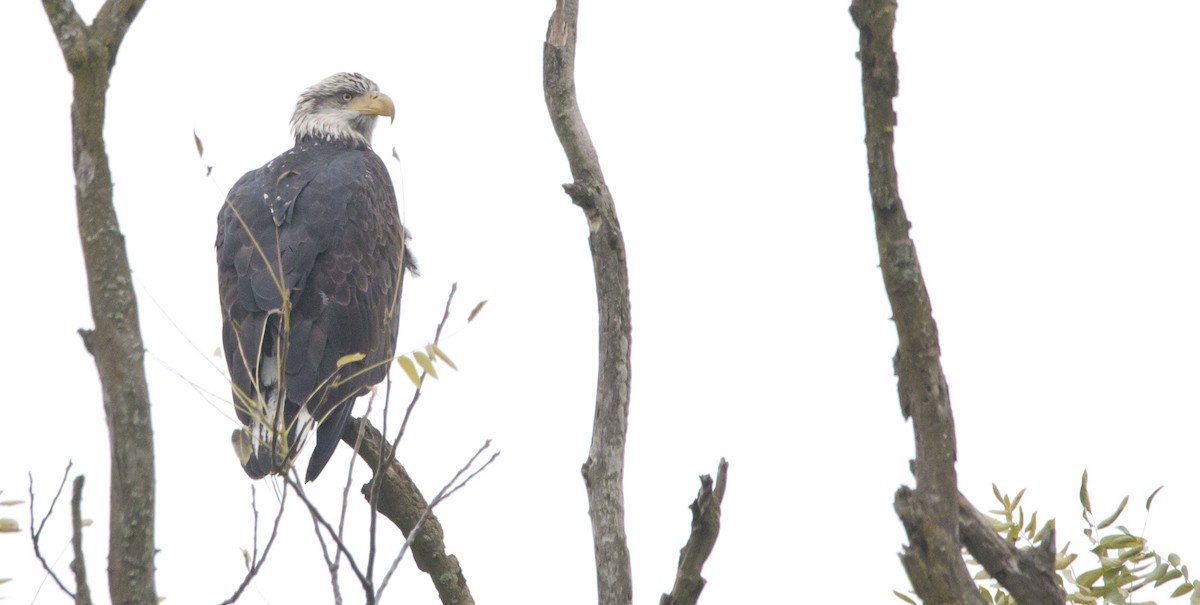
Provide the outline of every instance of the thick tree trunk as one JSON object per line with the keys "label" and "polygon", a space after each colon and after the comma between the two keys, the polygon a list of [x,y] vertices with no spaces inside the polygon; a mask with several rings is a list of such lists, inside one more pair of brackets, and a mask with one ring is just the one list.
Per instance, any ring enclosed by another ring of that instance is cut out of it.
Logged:
{"label": "thick tree trunk", "polygon": [[110,596],[114,604],[154,605],[157,601],[154,577],[154,460],[149,397],[143,362],[144,350],[127,252],[113,204],[113,187],[103,136],[107,88],[120,42],[145,0],[109,0],[100,10],[92,26],[85,25],[69,0],[42,0],[74,82],[74,98],[71,111],[78,225],[87,274],[94,329],[80,332],[97,366],[110,436],[111,466],[109,572]]}

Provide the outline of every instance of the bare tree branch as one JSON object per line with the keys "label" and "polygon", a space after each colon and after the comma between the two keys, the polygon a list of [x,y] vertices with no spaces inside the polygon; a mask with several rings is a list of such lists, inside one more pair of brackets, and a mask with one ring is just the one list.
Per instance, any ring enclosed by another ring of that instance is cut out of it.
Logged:
{"label": "bare tree branch", "polygon": [[600,605],[629,605],[632,601],[632,575],[624,523],[623,470],[630,392],[631,354],[631,316],[625,248],[613,200],[603,176],[598,157],[580,113],[575,94],[574,71],[579,0],[558,0],[549,22],[543,53],[543,87],[549,115],[569,163],[574,181],[563,188],[584,213],[589,227],[589,242],[593,260],[599,316],[599,357],[595,419],[589,455],[582,469],[588,493]]}
{"label": "bare tree branch", "polygon": [[35,523],[35,496],[32,473],[29,474],[29,499],[30,521],[30,535],[35,555],[45,570],[63,592],[73,599],[77,597],[73,591],[69,590],[53,570],[41,552],[40,545],[41,534],[46,523],[49,519],[66,483],[73,462],[68,462],[58,489],[52,500],[49,508],[39,523]]}
{"label": "bare tree branch", "polygon": [[154,575],[154,465],[150,407],[144,367],[144,350],[128,257],[112,199],[113,187],[103,136],[106,95],[119,46],[145,0],[107,0],[92,27],[85,26],[70,0],[43,0],[43,5],[74,82],[71,116],[78,224],[87,274],[94,329],[84,340],[98,370],[110,436],[111,467],[109,564],[108,575],[112,603],[157,603]]}
{"label": "bare tree branch", "polygon": [[289,475],[283,475],[284,481],[291,487],[306,506],[313,521],[325,529],[338,549],[345,557],[355,575],[358,579],[366,597],[367,604],[372,605],[374,601],[374,595],[371,582],[358,566],[351,553],[335,530],[307,496],[299,479],[298,473],[294,467]]}
{"label": "bare tree branch", "polygon": [[235,603],[253,579],[259,572],[264,564],[267,557],[276,538],[285,507],[288,490],[288,484],[285,482],[279,505],[279,509],[273,523],[271,533],[260,557],[258,550],[258,513],[255,496],[254,485],[251,486],[252,496],[252,505],[254,520],[253,554],[250,559],[247,573],[235,591],[227,600],[223,601],[221,605],[230,605]]}
{"label": "bare tree branch", "polygon": [[430,576],[443,604],[473,605],[474,601],[456,557],[445,553],[443,529],[435,514],[431,512],[422,494],[399,461],[395,459],[391,446],[379,431],[372,426],[368,420],[351,418],[342,434],[342,441],[353,447],[361,437],[357,454],[372,468],[380,468],[380,460],[392,461],[362,489],[363,497],[371,501],[373,490],[378,490],[378,511],[395,524],[407,538],[421,524],[416,538],[411,540],[414,561],[419,569]]}
{"label": "bare tree branch", "polygon": [[[390,446],[386,451],[390,452],[388,456],[380,457],[371,465],[375,476],[381,476],[382,470],[392,464],[399,444],[404,435],[413,412],[421,396],[423,387],[428,372],[422,369],[413,396],[405,411],[400,428]],[[381,483],[375,482],[369,484],[373,489],[367,497],[371,509],[370,526],[370,548],[367,577],[373,582],[373,575],[376,547],[377,514]],[[450,315],[450,311],[457,289],[457,281],[451,285],[445,306],[443,316],[436,327],[433,343],[434,347],[439,344],[441,335]],[[383,425],[383,434],[387,433],[387,425],[390,412],[391,378],[388,373],[387,392],[384,402]],[[359,445],[356,441],[352,446],[359,452]]]}
{"label": "bare tree branch", "polygon": [[475,463],[479,456],[491,446],[491,440],[487,440],[468,461],[443,487],[429,503],[428,507],[417,521],[412,531],[406,534],[406,539],[385,575],[376,592],[376,601],[382,600],[382,594],[406,552],[410,549],[413,542],[421,533],[421,529],[434,508],[465,486],[475,477],[484,471],[499,455],[498,451],[493,453],[489,459],[460,482],[459,480]]}
{"label": "bare tree branch", "polygon": [[707,475],[701,476],[701,487],[697,498],[690,506],[692,513],[692,527],[688,541],[681,550],[675,583],[671,593],[662,595],[659,605],[695,605],[707,581],[701,575],[702,568],[714,548],[720,529],[720,509],[725,490],[728,464],[723,458],[719,464],[715,488],[711,476]]}
{"label": "bare tree branch", "polygon": [[1038,545],[1025,549],[1018,549],[995,531],[985,516],[960,493],[959,498],[959,528],[962,542],[974,559],[1022,605],[1064,605],[1066,598],[1064,590],[1058,583],[1055,569],[1056,541],[1055,532],[1052,528]]}
{"label": "bare tree branch", "polygon": [[917,489],[900,488],[894,505],[908,533],[909,543],[901,558],[915,590],[927,605],[984,603],[962,559],[958,527],[958,495],[955,462],[955,431],[946,381],[941,367],[937,330],[913,241],[909,235],[910,225],[899,196],[893,146],[896,117],[892,102],[898,90],[897,63],[892,42],[896,8],[896,0],[854,0],[849,11],[859,31],[869,179],[882,272],[900,343],[894,361],[902,413],[912,419],[916,445],[915,470]]}
{"label": "bare tree branch", "polygon": [[76,588],[75,601],[76,605],[91,605],[90,589],[87,581],[85,561],[82,548],[82,532],[83,524],[81,510],[82,492],[84,484],[84,475],[78,475],[73,483],[73,493],[71,503],[72,533],[72,541],[74,558],[70,566],[75,576]]}

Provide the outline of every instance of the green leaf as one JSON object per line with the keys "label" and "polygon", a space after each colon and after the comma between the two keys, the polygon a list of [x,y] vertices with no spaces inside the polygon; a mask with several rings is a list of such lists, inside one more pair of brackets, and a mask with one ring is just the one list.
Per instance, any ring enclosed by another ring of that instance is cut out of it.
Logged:
{"label": "green leaf", "polygon": [[1087,487],[1088,475],[1086,469],[1083,471],[1080,492],[1080,501],[1086,513],[1091,513],[1091,505]]}
{"label": "green leaf", "polygon": [[1106,569],[1102,567],[1092,570],[1090,570],[1076,577],[1076,584],[1081,587],[1091,588],[1095,581],[1101,577],[1105,573]]}
{"label": "green leaf", "polygon": [[439,377],[428,355],[419,351],[412,352],[412,354],[418,365],[429,375],[436,379]]}
{"label": "green leaf", "polygon": [[1170,598],[1174,598],[1185,595],[1193,590],[1193,584],[1182,584],[1174,590],[1170,596]]}
{"label": "green leaf", "polygon": [[[1034,536],[1033,541],[1036,542],[1041,542],[1055,527],[1056,522],[1053,518],[1046,522],[1042,529]],[[1064,546],[1064,553],[1066,549]]]}
{"label": "green leaf", "polygon": [[397,358],[397,362],[414,385],[420,387],[421,382],[413,362],[406,356],[401,356]]}
{"label": "green leaf", "polygon": [[915,601],[906,595],[897,591],[893,590],[894,595],[900,599],[904,601],[913,605],[917,605]]}
{"label": "green leaf", "polygon": [[1151,493],[1146,502],[1145,506],[1147,511],[1150,509],[1152,502],[1156,496],[1165,486],[1160,486]]}
{"label": "green leaf", "polygon": [[1144,545],[1144,539],[1139,537],[1126,534],[1115,534],[1101,537],[1096,550],[1120,549]]}
{"label": "green leaf", "polygon": [[348,354],[341,357],[336,361],[336,368],[340,368],[350,363],[359,361],[365,358],[365,354],[361,353],[351,353],[353,354]]}
{"label": "green leaf", "polygon": [[1011,505],[1012,509],[1018,507],[1021,500],[1027,488],[1022,488],[1013,499]]}
{"label": "green leaf", "polygon": [[1175,567],[1179,567],[1181,560],[1179,556],[1175,553],[1170,553],[1167,558],[1168,562]]}
{"label": "green leaf", "polygon": [[1161,583],[1161,580],[1166,574],[1170,567],[1166,564],[1158,563],[1152,571],[1144,576],[1143,577],[1144,582],[1153,582]]}
{"label": "green leaf", "polygon": [[1035,511],[1031,516],[1030,521],[1026,529],[1026,535],[1029,540],[1033,540],[1037,530],[1037,512]]}
{"label": "green leaf", "polygon": [[202,141],[198,135],[195,130],[193,130],[194,142],[199,156],[202,158],[204,154],[204,150]]}
{"label": "green leaf", "polygon": [[1161,578],[1158,579],[1155,583],[1155,587],[1181,577],[1183,575],[1176,569],[1171,569]]}
{"label": "green leaf", "polygon": [[0,518],[0,533],[15,533],[21,531],[18,523],[16,520],[9,518]]}
{"label": "green leaf", "polygon": [[994,497],[1002,504],[1004,503],[1004,498],[994,482],[992,485]]}
{"label": "green leaf", "polygon": [[473,308],[469,315],[467,319],[468,323],[472,322],[483,308],[487,302],[487,300],[482,300]]}
{"label": "green leaf", "polygon": [[1078,555],[1074,553],[1070,554],[1060,558],[1056,561],[1055,566],[1056,571],[1061,571],[1068,568],[1076,559]]}
{"label": "green leaf", "polygon": [[1121,502],[1117,510],[1110,516],[1099,522],[1096,529],[1103,529],[1109,526],[1116,521],[1116,520],[1123,511],[1129,500],[1129,496],[1125,496]]}
{"label": "green leaf", "polygon": [[979,587],[979,592],[980,590],[981,595],[984,599],[989,605],[994,605],[995,602],[991,594],[987,589],[983,587]]}
{"label": "green leaf", "polygon": [[457,371],[458,369],[452,360],[435,344],[430,344],[430,350],[432,351],[432,355],[439,359],[452,369]]}

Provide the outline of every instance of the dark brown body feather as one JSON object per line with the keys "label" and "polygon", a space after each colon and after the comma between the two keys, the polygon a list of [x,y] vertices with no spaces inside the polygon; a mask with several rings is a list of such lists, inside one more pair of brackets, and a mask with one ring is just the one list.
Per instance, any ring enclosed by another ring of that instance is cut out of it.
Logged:
{"label": "dark brown body feather", "polygon": [[[318,423],[317,439],[305,479],[314,480],[331,457],[354,400],[384,378],[395,351],[403,268],[416,269],[405,248],[406,237],[399,218],[393,186],[382,160],[368,147],[346,142],[306,139],[259,169],[246,174],[232,188],[218,218],[217,250],[220,294],[224,323],[223,342],[239,418],[247,427],[263,422],[265,410],[257,407],[281,391],[288,445],[285,456],[271,443],[257,443],[244,467],[253,478],[285,470],[306,427],[294,427],[302,405]],[[274,382],[269,370],[271,360],[281,361],[284,370]],[[338,361],[356,353],[366,357],[338,368]]]}

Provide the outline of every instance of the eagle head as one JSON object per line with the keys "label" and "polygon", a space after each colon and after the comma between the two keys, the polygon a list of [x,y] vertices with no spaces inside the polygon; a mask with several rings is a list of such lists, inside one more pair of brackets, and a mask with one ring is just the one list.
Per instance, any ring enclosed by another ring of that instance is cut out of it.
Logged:
{"label": "eagle head", "polygon": [[394,119],[395,111],[393,100],[385,94],[381,93],[374,82],[360,74],[343,72],[332,75],[305,90],[299,97],[291,122],[291,129],[297,143],[307,138],[351,142],[369,146],[376,118],[382,114]]}

